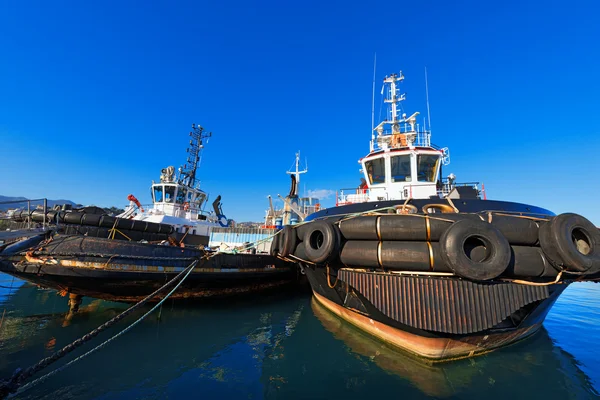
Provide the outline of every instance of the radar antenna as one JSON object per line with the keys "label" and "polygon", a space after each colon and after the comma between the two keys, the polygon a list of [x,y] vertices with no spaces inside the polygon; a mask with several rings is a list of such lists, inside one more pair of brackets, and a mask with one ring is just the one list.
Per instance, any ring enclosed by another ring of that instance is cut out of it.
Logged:
{"label": "radar antenna", "polygon": [[189,135],[191,137],[189,147],[186,151],[188,152],[188,156],[186,164],[179,168],[179,179],[178,183],[192,188],[196,186],[196,172],[201,160],[201,152],[204,146],[203,143],[203,139],[207,139],[212,136],[212,132],[206,133],[203,127],[192,123],[192,130]]}

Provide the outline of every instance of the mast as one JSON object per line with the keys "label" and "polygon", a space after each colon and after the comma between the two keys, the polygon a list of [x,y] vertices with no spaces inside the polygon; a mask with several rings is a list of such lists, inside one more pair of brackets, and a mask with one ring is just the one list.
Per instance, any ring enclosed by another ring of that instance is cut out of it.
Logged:
{"label": "mast", "polygon": [[398,111],[397,106],[401,101],[405,100],[405,94],[398,95],[398,88],[395,82],[399,82],[405,79],[401,71],[399,75],[395,74],[392,74],[384,79],[384,83],[388,83],[390,85],[389,96],[388,98],[384,99],[384,102],[389,103],[391,107],[390,112],[388,123],[392,126],[392,133],[399,133],[400,131],[399,124],[400,120],[398,117]]}
{"label": "mast", "polygon": [[371,151],[373,151],[373,143],[375,139],[374,128],[375,130],[374,119],[374,110],[375,94],[375,90],[376,68],[376,54],[375,52],[374,61],[373,77],[372,88],[372,106],[371,119],[372,125],[371,130],[372,128],[371,135]]}
{"label": "mast", "polygon": [[294,191],[296,192],[293,194],[297,196],[298,192],[298,185],[300,181],[300,174],[306,173],[307,172],[307,168],[301,171],[299,169],[300,152],[299,150],[296,154],[295,163],[295,171],[286,171],[287,174],[294,175],[295,177],[295,182],[296,186]]}
{"label": "mast", "polygon": [[196,172],[200,162],[201,156],[201,152],[203,148],[203,139],[206,139],[212,136],[212,132],[206,133],[203,127],[194,123],[192,125],[192,131],[188,134],[191,137],[188,150],[187,148],[188,156],[186,164],[179,168],[179,179],[178,183],[193,188],[196,186]]}
{"label": "mast", "polygon": [[425,66],[425,76],[426,96],[427,107],[428,121],[428,129],[431,134],[431,126],[430,109],[428,93],[428,89],[427,70]]}

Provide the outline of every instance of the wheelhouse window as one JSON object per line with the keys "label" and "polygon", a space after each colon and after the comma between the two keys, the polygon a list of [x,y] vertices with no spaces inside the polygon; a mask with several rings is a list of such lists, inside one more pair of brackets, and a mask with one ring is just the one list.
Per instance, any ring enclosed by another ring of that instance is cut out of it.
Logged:
{"label": "wheelhouse window", "polygon": [[181,204],[183,204],[186,200],[186,189],[182,188],[178,188],[180,189],[177,192],[177,194],[176,203]]}
{"label": "wheelhouse window", "polygon": [[156,186],[154,187],[153,196],[153,201],[156,202],[162,202],[163,200],[163,186]]}
{"label": "wheelhouse window", "polygon": [[391,178],[392,182],[408,182],[412,181],[411,166],[411,158],[410,154],[404,154],[391,157]]}
{"label": "wheelhouse window", "polygon": [[438,155],[431,155],[421,154],[417,156],[417,169],[418,175],[417,180],[420,182],[435,182],[436,178],[437,171],[440,158]]}
{"label": "wheelhouse window", "polygon": [[378,184],[385,183],[385,162],[383,158],[379,158],[365,162],[366,169],[370,184]]}
{"label": "wheelhouse window", "polygon": [[189,203],[191,208],[198,210],[200,210],[203,203],[206,197],[206,195],[202,192],[189,191],[187,197]]}
{"label": "wheelhouse window", "polygon": [[172,203],[175,197],[175,186],[167,185],[165,185],[165,202],[169,202]]}
{"label": "wheelhouse window", "polygon": [[197,197],[196,200],[196,206],[199,210],[200,209],[206,198],[206,197],[205,193],[201,192],[199,192]]}

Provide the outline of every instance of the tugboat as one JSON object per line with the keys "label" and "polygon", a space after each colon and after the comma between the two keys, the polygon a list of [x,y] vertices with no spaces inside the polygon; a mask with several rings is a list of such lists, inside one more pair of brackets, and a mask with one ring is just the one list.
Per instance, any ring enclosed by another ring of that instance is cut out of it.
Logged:
{"label": "tugboat", "polygon": [[[201,126],[192,125],[188,163],[179,169],[179,175],[175,179],[173,166],[163,169],[160,182],[152,184],[153,207],[146,211],[133,194],[129,196],[130,206],[117,217],[108,215],[99,207],[87,207],[75,210],[35,210],[28,215],[19,214],[18,218],[51,221],[52,229],[39,235],[13,243],[0,250],[0,271],[69,295],[77,306],[83,296],[115,301],[134,302],[141,300],[172,279],[192,263],[198,261],[196,267],[172,298],[202,298],[252,292],[296,282],[298,276],[297,265],[267,254],[252,254],[236,252],[216,252],[207,247],[212,226],[229,226],[229,221],[221,211],[219,195],[213,203],[214,213],[206,213],[203,208],[209,196],[199,188],[196,178],[203,138],[208,137]],[[152,300],[160,300],[165,292]]]}
{"label": "tugboat", "polygon": [[286,197],[278,196],[284,203],[283,207],[276,209],[273,205],[272,197],[268,195],[269,207],[266,211],[263,224],[253,223],[249,226],[223,227],[212,228],[209,244],[210,248],[226,250],[234,248],[242,248],[255,253],[268,253],[276,233],[281,230],[283,225],[297,224],[303,221],[306,216],[318,210],[320,206],[318,198],[310,196],[300,197],[298,191],[300,180],[300,175],[308,171],[306,164],[304,169],[300,170],[300,152],[297,151],[293,167],[285,173],[291,176],[291,185],[289,193]]}
{"label": "tugboat", "polygon": [[406,99],[397,86],[404,78],[401,72],[384,78],[389,116],[372,130],[369,153],[358,161],[362,167],[362,183],[358,188],[338,190],[336,207],[323,209],[308,216],[304,224],[284,227],[280,236],[271,246],[271,254],[299,262],[308,277],[315,299],[331,312],[391,345],[433,362],[465,358],[488,352],[526,338],[539,330],[550,308],[568,285],[575,281],[595,280],[600,276],[600,232],[590,221],[579,215],[570,213],[558,215],[537,206],[504,201],[487,200],[483,187],[476,183],[458,184],[453,173],[443,180],[441,167],[449,164],[449,150],[432,145],[430,128],[417,122],[418,113],[400,115],[400,102]]}
{"label": "tugboat", "polygon": [[162,224],[167,224],[173,226],[174,233],[179,233],[186,244],[199,245],[208,245],[211,228],[218,226],[227,227],[232,223],[223,214],[220,204],[221,195],[217,197],[213,204],[214,213],[205,213],[204,207],[208,200],[208,194],[200,189],[196,176],[196,172],[199,165],[202,150],[204,146],[203,140],[210,138],[213,132],[207,133],[202,127],[192,124],[191,138],[188,153],[187,163],[180,167],[178,177],[175,177],[175,170],[173,166],[162,169],[159,183],[152,182],[151,192],[153,207],[146,212],[134,195],[128,195],[129,206],[117,217]]}

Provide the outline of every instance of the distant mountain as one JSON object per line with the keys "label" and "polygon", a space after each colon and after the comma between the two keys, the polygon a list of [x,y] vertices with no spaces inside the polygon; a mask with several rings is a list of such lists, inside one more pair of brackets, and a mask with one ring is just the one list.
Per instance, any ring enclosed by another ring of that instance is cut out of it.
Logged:
{"label": "distant mountain", "polygon": [[[0,195],[0,211],[5,211],[9,209],[18,208],[22,208],[27,207],[27,198],[23,197],[16,197],[4,196]],[[70,200],[62,200],[64,199],[53,200],[47,199],[47,206],[50,208],[57,204],[61,205],[64,204],[69,204],[74,208],[82,206]],[[38,205],[43,205],[43,201],[39,200],[31,201],[30,206],[31,208],[35,208]]]}

